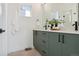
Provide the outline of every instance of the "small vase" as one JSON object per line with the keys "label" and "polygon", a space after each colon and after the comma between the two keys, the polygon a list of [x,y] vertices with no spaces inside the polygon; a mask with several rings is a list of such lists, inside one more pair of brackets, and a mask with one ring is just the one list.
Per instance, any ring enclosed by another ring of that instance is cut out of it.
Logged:
{"label": "small vase", "polygon": [[59,24],[55,23],[55,27],[58,27],[58,25]]}
{"label": "small vase", "polygon": [[54,25],[52,23],[51,25],[51,29],[52,29]]}

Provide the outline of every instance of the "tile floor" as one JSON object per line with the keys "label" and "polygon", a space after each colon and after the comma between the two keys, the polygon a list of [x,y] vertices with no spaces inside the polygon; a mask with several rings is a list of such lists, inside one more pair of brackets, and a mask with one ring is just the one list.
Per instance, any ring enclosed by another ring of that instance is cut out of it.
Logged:
{"label": "tile floor", "polygon": [[41,56],[39,52],[35,49],[33,47],[33,49],[25,51],[26,50],[24,50],[13,52],[7,55],[10,56]]}

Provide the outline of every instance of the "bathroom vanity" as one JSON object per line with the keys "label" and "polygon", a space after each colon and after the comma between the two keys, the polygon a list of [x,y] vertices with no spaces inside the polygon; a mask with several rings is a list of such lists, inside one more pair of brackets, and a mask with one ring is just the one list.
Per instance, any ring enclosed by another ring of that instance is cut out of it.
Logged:
{"label": "bathroom vanity", "polygon": [[33,30],[33,43],[35,48],[41,55],[46,56],[79,56],[79,32],[75,31],[70,31],[72,32],[68,31],[70,32],[66,31],[60,31],[46,30]]}
{"label": "bathroom vanity", "polygon": [[[44,13],[42,20],[43,18],[42,24],[43,24],[43,25],[41,25],[40,24],[41,28],[44,27],[46,28],[46,26],[47,25],[48,25],[46,22],[47,19],[49,21],[54,19],[54,18],[58,20],[64,20],[64,23],[60,24],[58,24],[60,28],[60,30],[42,30],[39,28],[40,29],[34,30],[33,31],[33,42],[34,46],[40,53],[40,54],[44,56],[44,55],[47,56],[79,56],[79,45],[78,47],[79,43],[79,33],[78,28],[79,30],[78,26],[79,22],[79,11],[78,13],[79,9],[79,4],[46,4],[42,5]],[[38,25],[37,27],[39,27]],[[55,9],[57,10],[54,10]]]}

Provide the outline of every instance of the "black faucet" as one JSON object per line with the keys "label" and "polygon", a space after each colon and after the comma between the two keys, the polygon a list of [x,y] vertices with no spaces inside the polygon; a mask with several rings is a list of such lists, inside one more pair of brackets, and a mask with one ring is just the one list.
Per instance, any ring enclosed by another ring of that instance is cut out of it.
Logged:
{"label": "black faucet", "polygon": [[76,23],[71,26],[75,26],[75,31],[78,31],[78,22],[76,21],[74,22]]}

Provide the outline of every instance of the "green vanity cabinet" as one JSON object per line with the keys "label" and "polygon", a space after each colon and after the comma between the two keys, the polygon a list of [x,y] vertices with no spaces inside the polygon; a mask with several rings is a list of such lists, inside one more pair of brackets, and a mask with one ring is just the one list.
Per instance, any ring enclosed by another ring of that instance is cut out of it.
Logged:
{"label": "green vanity cabinet", "polygon": [[64,33],[66,34],[62,34],[62,55],[65,56],[79,56],[79,34],[68,34]]}
{"label": "green vanity cabinet", "polygon": [[49,44],[48,49],[49,54],[47,55],[52,56],[60,56],[61,54],[62,49],[60,48],[62,48],[61,45],[60,39],[60,35],[61,34],[57,33],[52,32],[54,33],[50,32],[48,34],[49,41],[48,39]]}
{"label": "green vanity cabinet", "polygon": [[39,51],[41,55],[50,56],[79,56],[79,34],[63,33],[59,32],[55,32],[41,31],[33,31],[33,43],[35,48]]}

